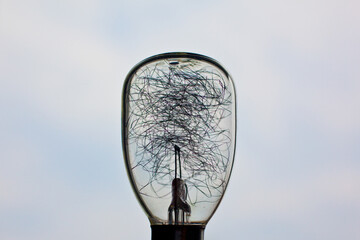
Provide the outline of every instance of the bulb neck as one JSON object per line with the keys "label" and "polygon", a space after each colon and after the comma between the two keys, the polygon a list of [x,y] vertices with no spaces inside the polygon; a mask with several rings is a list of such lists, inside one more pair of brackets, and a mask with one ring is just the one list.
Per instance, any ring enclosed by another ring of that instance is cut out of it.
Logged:
{"label": "bulb neck", "polygon": [[203,240],[204,238],[204,232],[205,226],[201,225],[151,225],[152,231],[152,240]]}

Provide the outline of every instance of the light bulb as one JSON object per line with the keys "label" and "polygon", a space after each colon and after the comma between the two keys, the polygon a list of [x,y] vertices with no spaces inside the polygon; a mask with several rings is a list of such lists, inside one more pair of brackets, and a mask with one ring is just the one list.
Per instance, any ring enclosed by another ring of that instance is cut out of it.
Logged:
{"label": "light bulb", "polygon": [[122,112],[122,135],[123,151],[128,175],[133,189],[138,200],[149,218],[152,229],[152,240],[168,239],[175,239],[198,240],[203,239],[203,230],[219,205],[228,184],[233,164],[235,149],[236,125],[236,104],[234,84],[229,74],[219,63],[211,58],[202,55],[191,53],[166,53],[147,58],[135,66],[128,74],[123,87]]}

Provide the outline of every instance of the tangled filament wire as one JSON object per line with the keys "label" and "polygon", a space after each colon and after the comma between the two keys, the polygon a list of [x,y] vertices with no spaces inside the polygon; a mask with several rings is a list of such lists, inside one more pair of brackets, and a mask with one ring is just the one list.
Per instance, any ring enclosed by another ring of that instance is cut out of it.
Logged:
{"label": "tangled filament wire", "polygon": [[[132,80],[128,95],[129,106],[128,123],[128,141],[136,144],[136,162],[133,166],[133,169],[139,168],[143,171],[147,172],[149,177],[148,182],[143,188],[150,186],[154,191],[153,195],[159,197],[157,189],[169,185],[176,174],[174,167],[174,146],[178,146],[181,152],[181,161],[180,170],[190,192],[193,187],[207,197],[221,195],[225,187],[224,174],[228,168],[231,144],[231,137],[230,128],[224,120],[231,118],[232,93],[229,87],[229,80],[219,71],[210,65],[198,66],[196,60],[192,59],[185,64],[181,64],[165,61],[144,66],[137,71]],[[192,203],[197,202],[196,197],[193,196]]]}

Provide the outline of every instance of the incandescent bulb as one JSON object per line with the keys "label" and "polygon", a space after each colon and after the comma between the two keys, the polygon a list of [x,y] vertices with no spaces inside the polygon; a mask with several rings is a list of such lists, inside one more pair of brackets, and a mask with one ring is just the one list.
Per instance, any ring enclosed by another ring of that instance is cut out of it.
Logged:
{"label": "incandescent bulb", "polygon": [[202,55],[190,53],[165,53],[148,58],[136,65],[129,73],[123,86],[122,113],[122,137],[123,149],[128,176],[136,196],[150,220],[153,240],[165,239],[169,240],[174,239],[198,240],[202,239],[205,226],[216,210],[227,187],[233,164],[235,149],[236,123],[236,103],[234,86],[230,76],[220,64],[211,58]]}

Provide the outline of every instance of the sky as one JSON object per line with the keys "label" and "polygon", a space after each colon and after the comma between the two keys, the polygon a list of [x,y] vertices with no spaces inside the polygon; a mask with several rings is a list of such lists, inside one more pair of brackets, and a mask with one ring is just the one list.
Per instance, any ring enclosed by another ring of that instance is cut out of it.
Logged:
{"label": "sky", "polygon": [[176,51],[193,52],[209,56],[219,61],[233,76],[237,97],[237,137],[235,162],[228,189],[220,206],[205,230],[205,239],[289,240],[321,240],[360,240],[360,27],[359,2],[354,0],[250,1],[223,0],[173,1],[156,0],[150,1],[74,0],[48,1],[0,0],[0,240],[128,239],[150,239],[150,228],[148,220],[135,198],[126,175],[121,146],[121,93],[124,80],[130,69],[141,60],[155,54]]}

